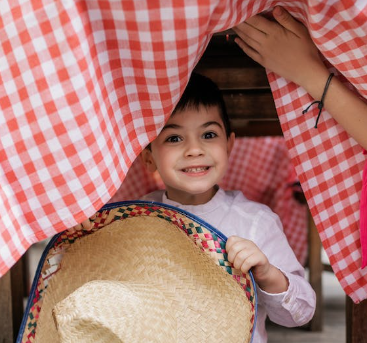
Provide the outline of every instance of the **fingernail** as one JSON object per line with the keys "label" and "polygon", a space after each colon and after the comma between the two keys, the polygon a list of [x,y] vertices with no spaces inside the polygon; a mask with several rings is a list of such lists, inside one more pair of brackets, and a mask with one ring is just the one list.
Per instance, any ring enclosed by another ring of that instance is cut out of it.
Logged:
{"label": "fingernail", "polygon": [[279,6],[275,7],[275,8],[273,12],[275,15],[282,15],[283,11],[284,10],[280,7]]}

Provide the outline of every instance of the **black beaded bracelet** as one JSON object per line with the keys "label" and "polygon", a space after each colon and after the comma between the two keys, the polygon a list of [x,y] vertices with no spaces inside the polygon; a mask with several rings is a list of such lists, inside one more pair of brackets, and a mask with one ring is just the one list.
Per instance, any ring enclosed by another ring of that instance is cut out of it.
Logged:
{"label": "black beaded bracelet", "polygon": [[315,101],[310,104],[302,113],[303,114],[307,113],[310,107],[315,104],[318,104],[318,108],[319,110],[318,114],[314,128],[317,128],[317,126],[321,113],[322,109],[324,106],[324,102],[325,96],[329,87],[332,77],[333,79],[334,73],[331,73],[328,78],[320,101]]}

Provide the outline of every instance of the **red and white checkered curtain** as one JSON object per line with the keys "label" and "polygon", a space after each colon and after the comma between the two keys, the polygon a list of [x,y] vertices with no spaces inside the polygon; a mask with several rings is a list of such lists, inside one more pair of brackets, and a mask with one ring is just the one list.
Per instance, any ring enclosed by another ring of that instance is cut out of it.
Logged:
{"label": "red and white checkered curtain", "polygon": [[[123,181],[130,166],[143,147],[156,136],[182,93],[191,72],[205,49],[213,33],[227,29],[257,13],[281,5],[306,25],[319,49],[337,72],[337,77],[342,78],[364,98],[367,94],[367,5],[364,0],[317,1],[313,0],[272,1],[210,0],[72,0],[33,0],[1,1],[0,19],[0,275],[4,274],[20,257],[31,244],[72,226],[90,216],[113,196]],[[272,90],[288,148],[305,193],[325,248],[335,272],[345,291],[356,302],[367,298],[367,268],[362,270],[358,224],[362,173],[365,157],[360,148],[325,111],[317,130],[313,128],[315,112],[301,115],[302,109],[312,100],[302,89],[269,73]]]}

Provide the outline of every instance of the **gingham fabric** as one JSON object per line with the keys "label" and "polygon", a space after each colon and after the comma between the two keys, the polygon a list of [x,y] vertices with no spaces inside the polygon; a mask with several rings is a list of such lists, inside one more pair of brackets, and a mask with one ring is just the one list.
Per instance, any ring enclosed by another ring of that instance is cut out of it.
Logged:
{"label": "gingham fabric", "polygon": [[[300,191],[292,187],[298,180],[287,150],[283,137],[261,137],[257,138],[237,138],[230,157],[228,169],[225,176],[220,185],[224,190],[240,190],[250,199],[268,205],[274,212],[278,214],[282,222],[284,230],[290,245],[294,251],[297,258],[301,264],[305,265],[307,257],[307,228],[308,222],[307,207],[297,200],[295,192]],[[139,199],[144,195],[158,189],[164,189],[164,185],[158,173],[153,174],[146,171],[140,158],[137,158],[131,167],[122,185],[109,202],[114,202]]]}
{"label": "gingham fabric", "polygon": [[[212,33],[227,29],[257,13],[280,4],[307,25],[320,51],[335,69],[336,77],[344,76],[361,96],[367,96],[367,6],[364,0],[294,0],[290,1],[198,0],[107,0],[39,1],[13,0],[0,2],[0,185],[1,232],[0,241],[0,273],[4,274],[31,244],[84,220],[109,200],[120,186],[132,162],[145,144],[155,138],[179,98],[195,65],[206,47]],[[269,78],[288,148],[305,193],[325,248],[335,272],[345,291],[356,302],[367,298],[367,268],[362,270],[358,224],[362,173],[365,160],[362,150],[324,110],[317,130],[313,129],[315,109],[301,116],[302,109],[313,100],[300,88],[270,73]]]}

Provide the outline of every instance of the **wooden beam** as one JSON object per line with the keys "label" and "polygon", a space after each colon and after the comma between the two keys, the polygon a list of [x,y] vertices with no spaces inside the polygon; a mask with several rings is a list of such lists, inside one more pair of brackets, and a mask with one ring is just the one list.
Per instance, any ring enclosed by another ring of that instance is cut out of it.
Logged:
{"label": "wooden beam", "polygon": [[16,340],[22,320],[24,311],[24,299],[28,294],[26,278],[28,274],[25,267],[26,263],[26,258],[27,254],[24,254],[11,269],[11,281],[12,303],[12,316],[13,328],[13,332],[14,342]]}
{"label": "wooden beam", "polygon": [[322,279],[323,265],[321,259],[321,254],[322,246],[320,238],[316,227],[312,218],[311,214],[309,212],[308,244],[308,253],[309,281],[315,292],[317,296],[316,301],[316,308],[315,313],[313,318],[309,324],[309,329],[312,331],[322,331],[323,325],[323,307],[322,284]]}
{"label": "wooden beam", "polygon": [[238,57],[232,57],[227,59],[227,64],[224,66],[218,66],[218,63],[223,63],[223,61],[217,61],[213,59],[206,61],[199,62],[198,66],[195,69],[195,71],[210,78],[217,84],[219,88],[223,90],[240,89],[244,90],[249,89],[270,89],[269,83],[264,69],[241,66],[238,62]]}
{"label": "wooden beam", "polygon": [[230,91],[232,92],[223,91],[223,97],[226,104],[227,111],[231,119],[243,118],[256,120],[261,119],[278,120],[278,118],[274,103],[272,95],[270,91],[253,92],[249,91],[245,92],[243,91]]}
{"label": "wooden beam", "polygon": [[235,133],[237,137],[250,137],[271,136],[281,136],[283,135],[280,124],[278,120],[270,121],[258,120],[234,119],[231,122],[231,128]]}
{"label": "wooden beam", "polygon": [[346,300],[346,343],[365,343],[367,339],[367,300],[363,301],[356,305],[347,295]]}
{"label": "wooden beam", "polygon": [[12,309],[11,283],[11,273],[9,270],[5,275],[0,278],[0,343],[12,343],[14,338],[14,329],[12,319],[13,314]]}
{"label": "wooden beam", "polygon": [[15,342],[22,320],[24,309],[23,302],[24,298],[27,294],[26,283],[26,279],[27,273],[25,273],[25,256],[23,256],[4,276],[0,278],[0,343],[10,343]]}

